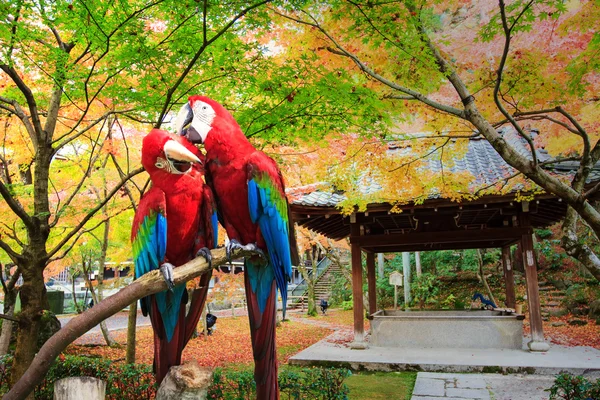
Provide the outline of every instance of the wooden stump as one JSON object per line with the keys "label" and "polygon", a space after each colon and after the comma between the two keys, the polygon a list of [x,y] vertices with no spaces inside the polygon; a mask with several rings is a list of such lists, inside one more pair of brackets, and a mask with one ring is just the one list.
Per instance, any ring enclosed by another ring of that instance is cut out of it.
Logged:
{"label": "wooden stump", "polygon": [[212,370],[207,368],[200,367],[197,362],[193,361],[180,366],[176,366],[171,368],[161,384],[156,395],[156,400],[203,400],[208,398],[208,389],[212,381]]}
{"label": "wooden stump", "polygon": [[54,400],[79,400],[83,399],[88,400],[105,400],[106,384],[103,380],[91,377],[69,377],[55,381],[54,388]]}

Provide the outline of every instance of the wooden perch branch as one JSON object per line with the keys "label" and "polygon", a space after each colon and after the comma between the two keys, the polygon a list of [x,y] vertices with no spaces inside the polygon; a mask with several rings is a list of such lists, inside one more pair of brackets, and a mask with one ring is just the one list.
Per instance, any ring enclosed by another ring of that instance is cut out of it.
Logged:
{"label": "wooden perch branch", "polygon": [[17,318],[9,315],[4,314],[0,314],[0,318],[2,319],[6,319],[15,322],[19,322],[21,321]]}
{"label": "wooden perch branch", "polygon": [[[141,298],[167,289],[167,286],[159,270],[155,270],[138,279],[112,296],[105,299],[71,320],[45,343],[35,357],[30,366],[24,374],[3,398],[5,400],[25,399],[43,379],[56,357],[72,342],[102,321],[113,315]],[[173,280],[176,285],[184,283],[205,273],[211,268],[203,257],[199,257],[174,269],[174,275]],[[223,248],[212,250],[212,269],[227,263],[226,250]],[[232,254],[232,259],[254,255],[255,253],[247,251],[235,250]]]}

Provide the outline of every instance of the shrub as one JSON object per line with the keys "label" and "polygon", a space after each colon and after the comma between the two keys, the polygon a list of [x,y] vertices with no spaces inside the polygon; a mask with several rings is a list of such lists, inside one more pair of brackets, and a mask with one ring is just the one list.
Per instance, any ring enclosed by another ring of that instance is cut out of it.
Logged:
{"label": "shrub", "polygon": [[[299,368],[289,369],[281,369],[278,378],[281,399],[304,400],[302,399],[340,400],[347,399],[348,389],[344,382],[345,378],[351,375],[349,370],[330,368]],[[213,383],[209,389],[209,398],[213,399],[236,400],[247,400],[256,398],[254,377],[251,371],[227,371],[217,368],[214,372]]]}
{"label": "shrub", "polygon": [[[352,295],[352,290],[351,281],[350,283],[342,273],[338,276],[334,277],[331,288],[331,294],[329,298],[329,302],[330,306],[334,307],[340,306],[344,302],[350,300]],[[342,266],[342,268],[347,268],[346,266]]]}
{"label": "shrub", "polygon": [[550,400],[562,399],[565,400],[587,400],[600,399],[600,380],[592,382],[581,376],[574,376],[567,374],[561,374],[556,377],[555,382],[551,388],[546,390],[550,392]]}
{"label": "shrub", "polygon": [[[63,378],[78,376],[89,376],[107,381],[106,399],[118,400],[123,399],[154,399],[157,389],[151,365],[142,364],[116,364],[108,359],[61,355],[49,370],[44,380],[34,390],[34,399],[53,399],[54,382]],[[350,370],[330,368],[283,368],[279,374],[280,395],[282,399],[306,400],[310,399],[331,400],[346,400],[349,389],[344,383],[345,378],[351,375]],[[213,374],[213,380],[208,393],[210,399],[237,400],[250,400],[256,398],[256,386],[252,372],[248,370],[224,370],[218,367]],[[0,357],[0,396],[9,390],[10,374],[13,360],[12,356]]]}
{"label": "shrub", "polygon": [[[101,379],[107,382],[106,398],[115,400],[126,399],[150,399],[155,397],[156,391],[155,379],[151,366],[143,364],[115,364],[111,360],[78,356],[61,355],[50,368],[45,378],[34,390],[35,399],[53,399],[54,393],[54,383],[58,380],[68,377],[81,376],[88,376]],[[9,387],[10,371],[13,360],[11,356],[6,356],[0,362],[0,393],[6,393]]]}
{"label": "shrub", "polygon": [[[422,310],[426,304],[437,296],[439,292],[439,281],[437,277],[432,274],[428,273],[424,273],[416,277],[411,285],[412,292],[414,296],[414,302],[419,305]],[[452,298],[452,303],[454,300]]]}
{"label": "shrub", "polygon": [[341,306],[342,310],[346,311],[354,309],[353,308],[353,302],[352,297],[351,299],[347,301],[343,301],[341,304]]}

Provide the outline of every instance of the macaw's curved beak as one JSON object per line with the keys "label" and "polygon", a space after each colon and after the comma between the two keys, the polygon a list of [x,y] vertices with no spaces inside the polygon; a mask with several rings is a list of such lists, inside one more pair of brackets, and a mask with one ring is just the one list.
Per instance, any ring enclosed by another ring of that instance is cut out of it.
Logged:
{"label": "macaw's curved beak", "polygon": [[163,149],[166,157],[173,167],[174,168],[181,173],[185,173],[191,169],[192,163],[201,163],[200,159],[189,150],[179,143],[174,140],[169,140],[164,144]]}
{"label": "macaw's curved beak", "polygon": [[194,114],[192,109],[188,102],[179,110],[176,120],[177,135],[184,136],[191,142],[194,143],[202,143],[203,141],[201,136],[194,127],[192,123],[193,122]]}

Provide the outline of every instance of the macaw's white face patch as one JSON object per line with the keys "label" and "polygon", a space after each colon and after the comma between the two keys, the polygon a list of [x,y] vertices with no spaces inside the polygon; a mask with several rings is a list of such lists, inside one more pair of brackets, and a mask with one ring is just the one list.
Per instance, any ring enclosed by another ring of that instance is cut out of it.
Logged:
{"label": "macaw's white face patch", "polygon": [[210,105],[201,101],[196,101],[192,106],[193,118],[191,126],[199,138],[191,138],[190,136],[193,132],[188,132],[188,139],[194,142],[199,139],[201,143],[204,143],[209,132],[212,128],[212,124],[216,116],[216,113]]}

